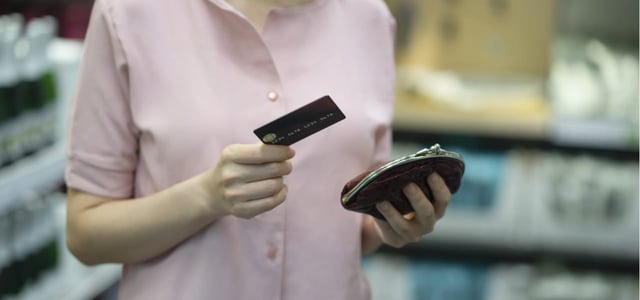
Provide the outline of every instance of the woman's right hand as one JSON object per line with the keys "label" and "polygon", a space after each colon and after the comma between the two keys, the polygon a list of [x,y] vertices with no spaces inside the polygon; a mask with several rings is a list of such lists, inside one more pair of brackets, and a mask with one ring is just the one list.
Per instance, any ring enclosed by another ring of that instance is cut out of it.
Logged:
{"label": "woman's right hand", "polygon": [[224,148],[216,166],[204,176],[208,203],[208,208],[215,217],[230,215],[248,219],[272,209],[284,202],[287,194],[287,188],[284,183],[283,176],[290,174],[292,170],[291,158],[296,154],[293,149],[287,146],[271,145],[257,144],[238,144],[230,145]]}
{"label": "woman's right hand", "polygon": [[[243,218],[249,218],[270,210],[282,203],[286,199],[287,190],[282,178],[293,170],[290,160],[294,155],[294,151],[286,146],[282,146],[255,144],[256,145],[230,145],[224,149],[216,166],[208,171],[153,194],[133,199],[113,199],[92,194],[70,188],[67,205],[67,244],[72,253],[84,263],[88,264],[111,263],[134,263],[144,261],[166,252],[214,221],[223,216],[232,215]],[[140,212],[145,212],[144,218],[139,216]]]}

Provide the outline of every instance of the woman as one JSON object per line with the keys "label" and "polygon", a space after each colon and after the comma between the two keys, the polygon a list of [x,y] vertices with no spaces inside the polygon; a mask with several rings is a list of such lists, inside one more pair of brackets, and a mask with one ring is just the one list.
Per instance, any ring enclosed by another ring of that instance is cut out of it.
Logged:
{"label": "woman", "polygon": [[[390,152],[394,68],[393,51],[394,21],[382,0],[97,0],[92,14],[72,114],[66,179],[69,190],[67,241],[70,250],[85,264],[124,263],[119,299],[368,299],[370,291],[360,265],[360,254],[376,250],[383,242],[398,248],[431,231],[436,220],[443,215],[451,195],[438,174],[427,178],[434,194],[433,204],[411,183],[405,189],[417,213],[413,219],[407,221],[387,201],[378,206],[388,222],[344,210],[339,203],[339,191],[348,180],[373,165],[387,160]],[[290,147],[259,144],[252,130],[327,93],[332,97],[348,118]]]}

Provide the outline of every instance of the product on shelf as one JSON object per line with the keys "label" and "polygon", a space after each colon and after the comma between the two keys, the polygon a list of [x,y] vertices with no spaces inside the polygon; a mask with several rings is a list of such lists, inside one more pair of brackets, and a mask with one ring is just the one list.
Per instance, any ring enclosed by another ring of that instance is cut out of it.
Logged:
{"label": "product on shelf", "polygon": [[609,43],[598,39],[586,39],[566,37],[561,37],[555,42],[554,49],[555,54],[551,67],[551,74],[549,82],[549,89],[554,111],[559,119],[611,120],[617,123],[638,127],[638,84],[639,80],[638,61],[638,48]]}
{"label": "product on shelf", "polygon": [[11,149],[6,145],[11,143],[12,136],[8,133],[12,121],[19,115],[19,100],[20,96],[18,87],[20,83],[19,67],[18,60],[15,54],[15,50],[21,35],[23,24],[23,17],[17,14],[6,16],[0,16],[0,164],[9,160]]}
{"label": "product on shelf", "polygon": [[11,245],[12,228],[11,227],[12,223],[9,217],[9,213],[0,214],[0,297],[1,297],[15,291],[13,280],[15,280],[9,274],[13,274],[12,267],[12,253],[10,245]]}
{"label": "product on shelf", "polygon": [[421,256],[415,257],[401,255],[377,253],[363,258],[363,266],[373,291],[373,299],[396,300],[437,300],[441,299],[470,300],[629,300],[638,299],[638,274],[608,272],[581,268],[577,269],[556,261],[496,263],[492,260],[468,259],[438,259]]}
{"label": "product on shelf", "polygon": [[506,159],[506,153],[500,152],[481,152],[468,149],[456,149],[455,151],[461,153],[468,165],[464,179],[459,191],[454,197],[450,203],[450,209],[470,209],[478,211],[484,211],[492,209],[498,197],[498,190],[500,185],[504,178]]}
{"label": "product on shelf", "polygon": [[55,19],[48,17],[35,18],[24,24],[23,17],[17,14],[6,16],[0,16],[0,166],[9,164],[52,143],[55,138],[56,118],[57,109],[55,104],[57,95],[54,74],[47,53],[50,44],[56,35],[57,27]]}
{"label": "product on shelf", "polygon": [[44,274],[55,269],[59,262],[58,233],[56,228],[53,197],[35,192],[27,194],[18,206],[8,211],[2,212],[0,222],[0,299],[18,296],[27,288],[35,284],[42,278]]}
{"label": "product on shelf", "polygon": [[25,35],[26,41],[28,44],[28,50],[23,57],[22,70],[22,81],[28,92],[27,102],[26,105],[28,109],[38,109],[54,101],[56,96],[55,87],[55,82],[50,62],[47,55],[48,46],[56,35],[56,20],[49,16],[31,20],[27,25]]}
{"label": "product on shelf", "polygon": [[551,263],[545,262],[538,264],[501,264],[493,266],[490,274],[491,279],[489,287],[488,298],[493,300],[506,299],[541,300],[599,300],[603,299],[612,300],[633,300],[638,298],[638,278],[634,275],[610,273],[593,270],[577,270],[571,269],[559,263]]}
{"label": "product on shelf", "polygon": [[548,203],[548,208],[551,213],[558,221],[579,226],[592,224],[596,225],[613,224],[621,222],[628,222],[633,216],[627,214],[634,208],[633,204],[637,199],[637,189],[635,185],[638,181],[638,168],[636,164],[604,160],[584,155],[573,157],[549,154],[547,158],[549,162],[548,176],[552,195]]}
{"label": "product on shelf", "polygon": [[486,286],[488,265],[482,264],[446,261],[424,260],[414,260],[410,265],[410,272],[413,284],[414,296],[415,300],[447,300],[451,299],[462,300],[475,300],[484,298]]}

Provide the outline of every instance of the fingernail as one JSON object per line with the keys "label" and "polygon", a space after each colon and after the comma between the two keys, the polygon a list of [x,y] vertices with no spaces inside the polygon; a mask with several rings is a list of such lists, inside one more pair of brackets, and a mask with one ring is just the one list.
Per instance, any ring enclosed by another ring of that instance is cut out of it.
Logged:
{"label": "fingernail", "polygon": [[403,214],[403,218],[409,221],[413,220],[415,217],[415,212],[410,212],[408,213],[404,215]]}
{"label": "fingernail", "polygon": [[378,204],[378,208],[385,211],[389,209],[389,204],[385,201],[386,202],[382,202]]}

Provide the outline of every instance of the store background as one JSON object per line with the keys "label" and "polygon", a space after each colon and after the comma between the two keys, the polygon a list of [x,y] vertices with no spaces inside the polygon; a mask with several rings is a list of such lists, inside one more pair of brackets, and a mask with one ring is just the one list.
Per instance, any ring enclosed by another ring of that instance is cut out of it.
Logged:
{"label": "store background", "polygon": [[[397,50],[398,74],[393,157],[397,157],[437,142],[464,155],[468,168],[460,191],[454,197],[445,218],[438,223],[435,231],[418,244],[402,249],[385,248],[362,259],[373,289],[374,300],[469,299],[503,300],[638,299],[638,185],[638,0],[387,0],[398,22]],[[65,125],[91,4],[90,0],[1,0],[0,11],[0,93],[0,299],[113,299],[120,270],[116,265],[85,267],[72,257],[64,247],[64,214],[65,200],[63,184]]]}

